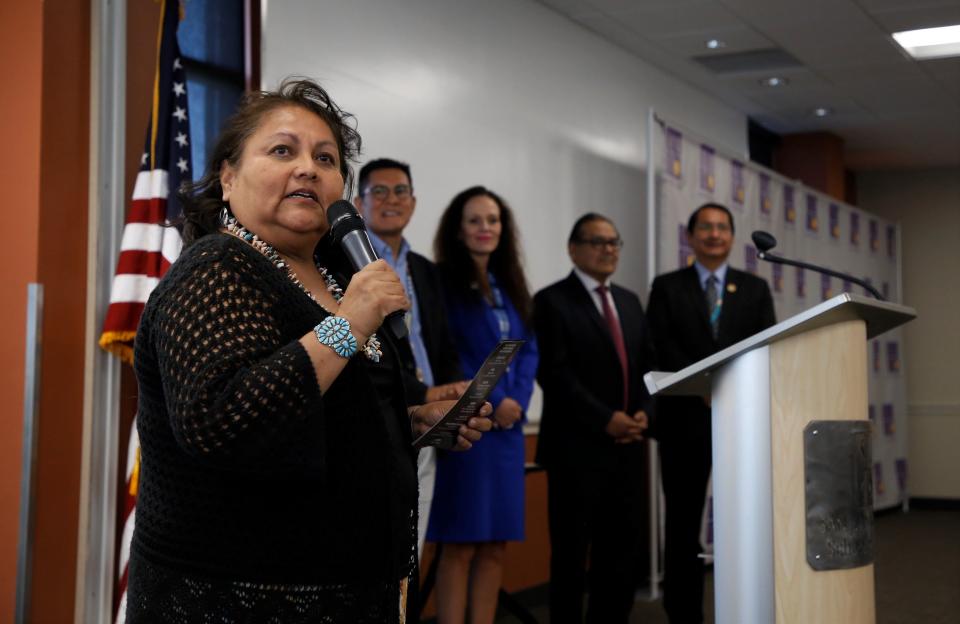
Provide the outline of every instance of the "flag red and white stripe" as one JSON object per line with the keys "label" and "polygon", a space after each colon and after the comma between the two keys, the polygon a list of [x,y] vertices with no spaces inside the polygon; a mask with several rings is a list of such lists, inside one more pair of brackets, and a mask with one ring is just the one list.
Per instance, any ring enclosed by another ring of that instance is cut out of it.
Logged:
{"label": "flag red and white stripe", "polygon": [[[159,29],[152,108],[141,164],[124,227],[117,267],[111,289],[110,302],[99,342],[100,346],[129,364],[133,364],[133,344],[142,311],[152,291],[180,253],[182,240],[178,226],[182,211],[175,192],[182,182],[191,180],[191,166],[186,78],[176,37],[181,11],[178,0],[163,0]],[[123,526],[117,572],[117,624],[125,623],[129,555],[135,520],[135,509],[140,470],[138,433],[134,422],[128,445]]]}

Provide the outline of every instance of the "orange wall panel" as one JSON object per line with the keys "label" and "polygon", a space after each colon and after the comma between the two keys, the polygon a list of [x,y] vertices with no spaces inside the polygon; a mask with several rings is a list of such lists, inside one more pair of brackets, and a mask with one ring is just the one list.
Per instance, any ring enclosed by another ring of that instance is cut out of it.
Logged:
{"label": "orange wall panel", "polygon": [[28,622],[69,622],[73,620],[83,396],[83,374],[89,127],[89,58],[90,6],[84,0],[49,0],[45,2],[5,2],[0,9],[0,55],[13,61],[5,66],[8,84],[15,85],[1,102],[0,127],[6,148],[0,156],[6,211],[4,244],[0,253],[0,277],[6,304],[0,310],[0,321],[7,329],[0,337],[0,351],[4,364],[0,373],[0,390],[6,398],[0,429],[0,496],[6,503],[0,510],[0,621],[14,620],[22,447],[26,285],[35,281],[44,285],[39,411],[35,482],[31,607]]}
{"label": "orange wall panel", "polygon": [[41,388],[36,483],[35,531],[30,622],[70,622],[73,618],[76,581],[83,415],[89,153],[90,51],[90,5],[82,0],[47,0],[44,4],[44,47],[38,266],[38,279],[44,286],[44,315]]}
{"label": "orange wall panel", "polygon": [[0,422],[0,498],[4,503],[0,508],[0,621],[12,621],[15,602],[19,503],[22,454],[26,304],[26,285],[37,280],[37,244],[38,240],[42,73],[42,4],[37,2],[2,2],[0,6],[0,58],[8,59],[4,66],[7,93],[0,100],[0,134],[4,139],[4,149],[0,151],[0,184],[4,190],[4,243],[0,248],[0,280],[4,302],[0,309],[0,326],[5,328],[0,334],[0,393],[4,398]]}

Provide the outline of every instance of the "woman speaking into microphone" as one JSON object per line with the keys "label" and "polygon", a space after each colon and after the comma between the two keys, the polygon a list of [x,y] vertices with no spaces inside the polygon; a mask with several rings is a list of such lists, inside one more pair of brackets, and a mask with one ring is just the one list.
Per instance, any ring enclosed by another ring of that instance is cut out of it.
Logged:
{"label": "woman speaking into microphone", "polygon": [[[379,328],[387,314],[409,307],[401,282],[384,261],[373,262],[354,274],[345,255],[329,241],[326,209],[342,196],[361,142],[350,119],[316,83],[286,80],[277,91],[248,94],[219,135],[204,178],[182,189],[185,249],[152,294],[143,313],[135,345],[135,367],[140,390],[137,422],[142,448],[142,468],[128,590],[127,622],[403,622],[406,583],[415,565],[417,482],[412,440],[442,416],[452,402],[407,407],[392,339]],[[488,418],[476,417],[460,428],[457,447],[465,450],[491,427]]]}

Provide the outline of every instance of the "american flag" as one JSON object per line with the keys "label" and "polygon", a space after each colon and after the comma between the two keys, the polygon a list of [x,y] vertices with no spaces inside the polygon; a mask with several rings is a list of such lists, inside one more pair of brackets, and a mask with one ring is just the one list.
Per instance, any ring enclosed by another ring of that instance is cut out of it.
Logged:
{"label": "american flag", "polygon": [[[101,347],[120,357],[126,364],[133,362],[133,342],[144,306],[151,292],[179,254],[182,247],[182,237],[177,227],[168,227],[183,214],[175,193],[182,181],[191,180],[191,167],[186,80],[176,36],[181,10],[178,0],[163,0],[162,4],[151,113],[143,154],[123,232],[120,253],[111,291],[110,302],[99,343]],[[121,624],[125,619],[127,568],[134,521],[139,469],[139,446],[135,425],[129,441],[126,475],[127,491],[120,557],[118,563],[118,608],[116,621]]]}

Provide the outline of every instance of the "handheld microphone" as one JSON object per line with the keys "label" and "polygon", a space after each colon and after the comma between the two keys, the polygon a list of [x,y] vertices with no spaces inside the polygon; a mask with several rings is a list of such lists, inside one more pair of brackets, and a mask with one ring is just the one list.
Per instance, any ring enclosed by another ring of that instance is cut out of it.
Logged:
{"label": "handheld microphone", "polygon": [[757,230],[752,233],[751,237],[757,249],[757,257],[768,262],[794,266],[814,271],[854,283],[864,288],[878,300],[883,301],[884,299],[876,289],[865,281],[843,273],[801,261],[787,259],[778,255],[768,254],[769,250],[776,246],[777,240],[773,235],[765,231]]}
{"label": "handheld microphone", "polygon": [[[353,205],[348,201],[340,199],[327,208],[327,216],[331,231],[332,242],[342,248],[356,271],[379,259],[372,246],[366,230],[365,223]],[[407,336],[407,329],[404,310],[396,310],[387,316],[384,323],[396,338],[403,338]]]}

